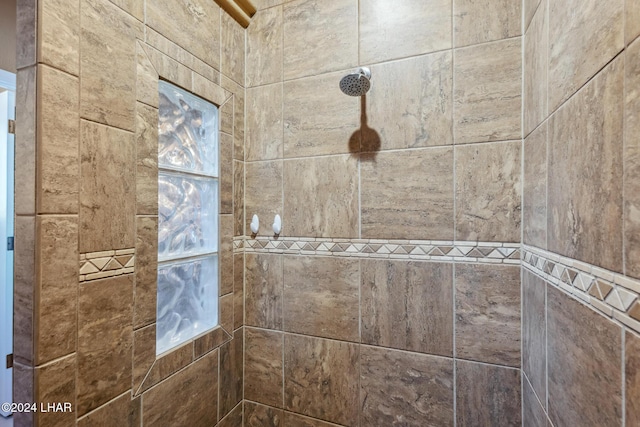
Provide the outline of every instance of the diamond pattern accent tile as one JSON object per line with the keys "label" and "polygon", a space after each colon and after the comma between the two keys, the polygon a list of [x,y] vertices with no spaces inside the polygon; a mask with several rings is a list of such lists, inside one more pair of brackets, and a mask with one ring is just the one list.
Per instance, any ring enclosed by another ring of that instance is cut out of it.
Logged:
{"label": "diamond pattern accent tile", "polygon": [[84,282],[126,274],[134,273],[135,261],[134,248],[124,249],[80,254],[79,271],[79,281]]}

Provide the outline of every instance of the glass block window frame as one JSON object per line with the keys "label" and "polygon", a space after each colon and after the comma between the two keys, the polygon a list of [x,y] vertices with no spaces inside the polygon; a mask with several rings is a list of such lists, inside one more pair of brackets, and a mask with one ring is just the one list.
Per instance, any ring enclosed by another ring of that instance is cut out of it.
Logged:
{"label": "glass block window frame", "polygon": [[156,344],[156,356],[165,353],[218,326],[219,257],[218,253],[219,227],[218,222],[219,208],[219,156],[218,107],[170,83],[159,80],[158,147],[158,260]]}

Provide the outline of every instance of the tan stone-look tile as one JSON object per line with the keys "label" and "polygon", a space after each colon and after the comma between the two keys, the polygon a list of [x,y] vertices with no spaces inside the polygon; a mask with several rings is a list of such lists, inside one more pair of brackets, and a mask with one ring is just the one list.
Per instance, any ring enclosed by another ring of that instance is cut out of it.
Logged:
{"label": "tan stone-look tile", "polygon": [[297,427],[338,427],[337,424],[327,422],[293,413],[284,411],[284,425],[288,426]]}
{"label": "tan stone-look tile", "polygon": [[[34,317],[36,274],[36,259],[35,255],[36,247],[36,222],[34,217],[16,216],[14,224],[14,282],[13,303],[14,307],[13,318],[13,346],[14,362],[31,366],[35,365],[34,354]],[[17,391],[13,398],[18,399],[19,394]],[[15,400],[24,402],[28,400]]]}
{"label": "tan stone-look tile", "polygon": [[455,47],[466,46],[515,37],[522,35],[521,28],[522,2],[510,0],[484,0],[480,1],[468,0],[454,0],[454,33]]}
{"label": "tan stone-look tile", "polygon": [[232,93],[228,92],[218,84],[210,79],[201,75],[198,73],[192,72],[192,83],[191,92],[218,106],[223,105],[232,95]]}
{"label": "tan stone-look tile", "polygon": [[243,363],[244,359],[243,334],[243,330],[238,330],[232,340],[224,344],[220,348],[220,376],[218,398],[219,396],[219,417],[220,419],[233,410],[236,405],[243,400]]}
{"label": "tan stone-look tile", "polygon": [[246,127],[245,161],[251,161],[280,159],[283,155],[283,88],[282,83],[257,87],[247,89],[246,96],[247,110]]}
{"label": "tan stone-look tile", "polygon": [[[284,219],[283,234],[294,236],[327,237],[340,238],[358,238],[358,222],[359,218],[358,205],[358,160],[350,155],[337,156],[284,160],[284,194],[288,195],[284,199]],[[272,214],[268,219],[266,224],[271,224]]]}
{"label": "tan stone-look tile", "polygon": [[247,253],[245,257],[245,324],[253,326],[282,330],[283,284],[283,266],[282,255],[276,254],[255,254]]}
{"label": "tan stone-look tile", "polygon": [[546,365],[546,284],[544,280],[523,268],[522,279],[522,332],[522,355],[523,371],[527,376],[535,392],[546,405],[546,380],[547,376]]}
{"label": "tan stone-look tile", "polygon": [[134,331],[133,338],[132,369],[132,396],[140,394],[142,384],[153,365],[156,359],[156,323],[150,325]]}
{"label": "tan stone-look tile", "polygon": [[[219,290],[219,295],[225,295],[233,292],[234,269],[233,260],[233,215],[219,215],[219,254],[219,260],[218,258],[220,275]],[[227,332],[233,332],[233,327],[227,330]]]}
{"label": "tan stone-look tile", "polygon": [[446,0],[401,0],[393,3],[389,3],[383,0],[364,0],[360,2],[359,21],[359,32],[360,62],[365,63],[372,63],[422,54],[452,48],[452,1]]}
{"label": "tan stone-look tile", "polygon": [[143,394],[143,418],[146,425],[157,425],[176,426],[180,425],[205,426],[214,426],[217,420],[218,364],[218,352],[214,351],[193,363],[183,370]]}
{"label": "tan stone-look tile", "polygon": [[358,45],[356,41],[358,37],[358,0],[295,0],[284,4],[284,47],[283,51],[284,61],[284,79],[286,80],[338,70],[356,66],[358,62]]}
{"label": "tan stone-look tile", "polygon": [[38,216],[36,220],[36,229],[37,241],[36,252],[37,268],[36,272],[38,284],[37,291],[37,301],[35,317],[35,334],[36,364],[42,364],[76,351],[78,295],[78,221],[77,216]]}
{"label": "tan stone-look tile", "polygon": [[277,409],[272,407],[266,406],[248,401],[245,401],[244,406],[244,423],[245,427],[284,427],[284,413],[281,409]]}
{"label": "tan stone-look tile", "polygon": [[[245,216],[244,223],[246,232],[250,234],[250,225],[253,214],[258,215],[261,225],[259,232],[262,235],[271,235],[270,225],[272,220],[276,214],[282,214],[283,198],[283,161],[275,161],[257,162],[245,163]],[[289,218],[285,214],[283,218]]]}
{"label": "tan stone-look tile", "polygon": [[37,168],[38,188],[37,207],[38,213],[78,213],[79,166],[78,157],[79,109],[78,90],[79,84],[78,79],[69,75],[46,66],[39,66],[37,76],[38,82],[37,101],[38,117],[37,140]]}
{"label": "tan stone-look tile", "polygon": [[244,315],[245,306],[244,295],[244,275],[245,273],[244,254],[240,253],[233,255],[234,269],[234,330],[244,325],[245,324]]}
{"label": "tan stone-look tile", "polygon": [[[136,196],[136,214],[141,215],[158,215],[158,109],[139,102],[136,105],[136,131],[135,135],[136,141],[136,186],[135,190]],[[156,91],[158,90],[156,80]]]}
{"label": "tan stone-look tile", "polygon": [[520,367],[521,355],[520,347],[521,337],[520,267],[510,266],[479,264],[462,264],[456,266],[455,279],[456,316],[455,333],[456,357],[489,363],[516,367]]}
{"label": "tan stone-look tile", "polygon": [[528,29],[532,19],[540,4],[542,3],[541,0],[523,0],[524,18],[524,25],[525,33],[527,29]]}
{"label": "tan stone-look tile", "polygon": [[456,144],[514,139],[521,137],[522,48],[521,37],[509,39],[455,50],[454,59],[454,140]]}
{"label": "tan stone-look tile", "polygon": [[461,427],[474,426],[521,426],[521,377],[520,370],[457,360],[456,365],[456,400],[457,410],[456,417],[457,421],[456,425]]}
{"label": "tan stone-look tile", "polygon": [[220,133],[219,138],[219,179],[220,213],[225,214],[233,214],[233,182],[234,178],[233,171],[233,137],[224,133]]}
{"label": "tan stone-look tile", "polygon": [[251,0],[252,3],[257,10],[262,10],[283,4],[291,0]]}
{"label": "tan stone-look tile", "polygon": [[[640,133],[640,39],[636,41],[628,47],[625,53],[625,82],[624,133],[625,137],[623,157],[624,161],[624,184],[623,188],[624,212],[624,223],[625,273],[630,276],[640,278],[640,141],[637,137]],[[640,10],[640,0],[637,4]]]}
{"label": "tan stone-look tile", "polygon": [[548,249],[553,252],[616,271],[622,271],[622,227],[623,133],[623,86],[624,64],[619,57],[611,63],[574,97],[551,117],[549,124],[548,203],[547,209],[548,223]]}
{"label": "tan stone-look tile", "polygon": [[281,408],[283,404],[283,333],[274,331],[250,328],[245,328],[245,350],[244,373],[244,398],[258,402]]}
{"label": "tan stone-look tile", "polygon": [[345,96],[341,91],[338,84],[345,72],[326,74],[285,82],[284,87],[284,158],[348,153],[359,149],[359,145],[353,146],[352,138],[359,138],[360,118],[360,98]]}
{"label": "tan stone-look tile", "polygon": [[523,242],[543,249],[547,249],[547,151],[548,123],[545,123],[526,138],[524,142],[524,153],[522,213]]}
{"label": "tan stone-look tile", "polygon": [[187,366],[194,360],[193,342],[188,343],[173,349],[169,352],[157,357],[153,365],[148,374],[145,378],[140,388],[140,392],[144,392]]}
{"label": "tan stone-look tile", "polygon": [[549,416],[554,425],[599,425],[621,425],[622,412],[621,347],[621,328],[608,319],[566,295],[552,286],[547,286],[547,323],[548,409]]}
{"label": "tan stone-look tile", "polygon": [[233,191],[233,203],[234,225],[234,236],[245,236],[245,184],[244,173],[245,167],[244,162],[233,160],[233,167],[234,178]]}
{"label": "tan stone-look tile", "polygon": [[456,240],[486,241],[519,242],[521,237],[521,212],[522,194],[521,157],[521,140],[488,144],[478,144],[456,147]]}
{"label": "tan stone-look tile", "polygon": [[137,0],[109,0],[113,3],[133,16],[140,21],[144,21],[144,2]]}
{"label": "tan stone-look tile", "polygon": [[347,259],[306,256],[285,256],[283,264],[284,290],[283,315],[284,331],[354,342],[360,342],[358,313],[359,307],[360,261],[356,259]]}
{"label": "tan stone-look tile", "polygon": [[220,55],[221,37],[219,24],[221,11],[220,7],[213,2],[205,0],[192,0],[187,3],[176,4],[170,0],[149,0],[146,4],[146,24],[164,36],[214,68],[220,71]]}
{"label": "tan stone-look tile", "polygon": [[253,17],[250,25],[246,31],[246,88],[280,82],[283,78],[283,7],[280,6],[266,10],[259,10]]}
{"label": "tan stone-look tile", "polygon": [[451,264],[419,262],[412,261],[364,260],[361,263],[362,278],[361,293],[361,320],[362,342],[368,344],[453,357],[453,269]]}
{"label": "tan stone-look tile", "polygon": [[626,425],[640,425],[640,338],[627,330],[625,333],[625,401]]}
{"label": "tan stone-look tile", "polygon": [[[193,78],[197,74],[187,67],[163,53],[153,48],[146,44],[142,44],[143,48],[147,56],[153,67],[162,78],[189,91],[198,93],[193,88],[194,83]],[[202,79],[206,79],[204,77],[200,76]]]}
{"label": "tan stone-look tile", "polygon": [[141,31],[141,23],[113,4],[105,0],[81,0],[80,7],[81,32],[80,37],[80,113],[82,118],[128,130],[135,130],[136,70],[136,37]]}
{"label": "tan stone-look tile", "polygon": [[158,84],[159,78],[157,72],[150,61],[140,41],[136,41],[137,72],[136,89],[136,97],[137,101],[141,102],[153,107],[158,107],[159,103]]}
{"label": "tan stone-look tile", "polygon": [[358,388],[359,346],[356,344],[310,337],[286,334],[284,347],[285,409],[347,426],[355,426],[358,421]]}
{"label": "tan stone-look tile", "polygon": [[551,426],[548,422],[546,414],[541,404],[533,390],[531,385],[527,380],[526,375],[522,375],[522,379],[523,387],[522,385],[523,393],[522,403],[523,405],[523,414],[522,427],[544,427]]}
{"label": "tan stone-look tile", "polygon": [[76,355],[72,354],[68,356],[35,369],[34,384],[36,392],[34,401],[40,410],[42,405],[46,408],[51,405],[67,402],[71,403],[72,408],[72,412],[52,412],[42,411],[36,414],[37,425],[56,427],[65,427],[71,425],[75,422],[76,415],[73,411],[76,407]]}
{"label": "tan stone-look tile", "polygon": [[134,307],[134,319],[133,324],[136,329],[156,321],[157,275],[157,247],[158,217],[136,217],[136,225],[135,284]]}
{"label": "tan stone-look tile", "polygon": [[[13,400],[16,402],[35,402],[34,385],[34,368],[17,363],[14,358],[13,377]],[[12,414],[13,422],[13,426],[18,427],[26,427],[34,425],[34,413],[30,412],[17,412]]]}
{"label": "tan stone-look tile", "polygon": [[625,0],[625,40],[627,45],[634,41],[640,34],[640,1],[636,0]]}
{"label": "tan stone-look tile", "polygon": [[16,3],[16,26],[17,30],[16,37],[16,69],[21,69],[30,66],[35,65],[37,61],[37,36],[38,30],[37,28],[38,0],[24,0]]}
{"label": "tan stone-look tile", "polygon": [[123,275],[90,282],[80,285],[78,308],[78,346],[77,401],[76,414],[80,416],[102,405],[130,388],[132,383],[132,350],[133,330],[131,325],[133,292],[133,275]]}
{"label": "tan stone-look tile", "polygon": [[523,105],[524,110],[523,119],[523,125],[524,135],[528,135],[532,131],[548,116],[548,96],[547,98],[548,84],[548,27],[547,2],[543,1],[537,10],[523,40],[523,67],[524,71],[523,96],[524,100]]}
{"label": "tan stone-look tile", "polygon": [[234,80],[241,85],[245,85],[245,29],[226,13],[221,13],[221,72]]}
{"label": "tan stone-look tile", "polygon": [[449,359],[366,346],[361,346],[360,393],[361,423],[368,426],[379,425],[394,425],[401,419],[403,426],[440,426],[453,425],[454,412],[453,379],[454,362]]}
{"label": "tan stone-look tile", "polygon": [[[38,33],[38,61],[76,76],[79,74],[79,50],[80,44],[79,40],[80,24],[79,2],[63,0],[47,0],[38,2],[39,11],[38,22],[39,26]],[[77,91],[73,94],[77,97]]]}
{"label": "tan stone-look tile", "polygon": [[194,346],[194,356],[196,360],[203,356],[216,349],[233,338],[221,327],[216,327],[215,329],[195,339],[193,344]]}
{"label": "tan stone-look tile", "polygon": [[549,0],[549,110],[553,111],[572,95],[615,56],[624,46],[624,0],[613,0],[606,2],[595,0]]}
{"label": "tan stone-look tile", "polygon": [[453,239],[453,148],[430,148],[419,150],[410,150],[378,154],[375,162],[362,162],[361,167],[361,182],[362,238],[440,239],[447,240]]}
{"label": "tan stone-look tile", "polygon": [[130,248],[134,246],[135,226],[135,134],[87,121],[81,121],[80,132],[81,179],[80,186],[80,240],[79,249],[81,253],[115,249]]}
{"label": "tan stone-look tile", "polygon": [[234,294],[230,293],[226,295],[219,298],[219,325],[231,336],[233,335],[233,331],[234,321],[233,317],[234,301],[233,295]]}
{"label": "tan stone-look tile", "polygon": [[[37,76],[37,65],[17,71],[16,77],[16,130],[15,139],[21,142],[15,145],[15,164],[20,166],[15,168],[15,192],[14,207],[16,215],[34,215],[36,211],[36,130],[37,118],[36,114]],[[18,6],[18,12],[30,2],[24,1],[24,5]]]}
{"label": "tan stone-look tile", "polygon": [[233,118],[234,108],[233,97],[219,107],[220,127],[220,132],[233,136]]}
{"label": "tan stone-look tile", "polygon": [[[371,68],[373,79],[371,91],[367,96],[367,107],[366,112],[368,124],[380,134],[381,142],[381,149],[392,149],[447,145],[453,144],[452,121],[453,74],[452,53],[448,51],[372,66]],[[370,145],[365,140],[364,145]]]}
{"label": "tan stone-look tile", "polygon": [[105,405],[78,421],[78,427],[111,427],[116,425],[124,427],[139,427],[141,422],[141,398],[137,398],[132,400],[130,394],[126,393]]}
{"label": "tan stone-look tile", "polygon": [[241,402],[227,415],[218,423],[217,427],[243,427],[243,403]]}
{"label": "tan stone-look tile", "polygon": [[245,130],[245,89],[232,80],[223,75],[221,78],[221,86],[227,91],[233,94],[233,106],[234,110],[233,117],[233,129],[234,141],[233,158],[237,160],[244,160]]}

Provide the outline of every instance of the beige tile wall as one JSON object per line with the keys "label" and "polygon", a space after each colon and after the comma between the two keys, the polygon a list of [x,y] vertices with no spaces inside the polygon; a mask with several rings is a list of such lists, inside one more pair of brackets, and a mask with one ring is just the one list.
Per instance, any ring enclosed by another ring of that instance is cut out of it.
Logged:
{"label": "beige tile wall", "polygon": [[[18,112],[16,202],[16,297],[15,388],[21,401],[72,402],[72,413],[16,414],[15,425],[69,426],[146,425],[221,425],[239,427],[242,422],[244,339],[244,256],[233,256],[233,235],[244,235],[244,125],[245,31],[210,0],[184,2],[111,0],[82,0],[76,3],[54,0],[34,0],[19,4],[20,42],[18,81]],[[159,78],[166,79],[220,106],[220,327],[156,359],[155,342],[157,254],[157,118]],[[135,252],[135,267],[119,271],[116,276],[79,282],[79,260],[86,252],[118,259],[118,250]]]}

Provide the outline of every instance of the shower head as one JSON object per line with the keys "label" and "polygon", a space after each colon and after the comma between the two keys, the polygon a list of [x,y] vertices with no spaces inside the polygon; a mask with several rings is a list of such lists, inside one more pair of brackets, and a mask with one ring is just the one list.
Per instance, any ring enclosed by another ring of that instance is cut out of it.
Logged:
{"label": "shower head", "polygon": [[340,88],[345,95],[354,96],[363,96],[368,92],[371,86],[371,72],[369,68],[363,67],[358,69],[356,73],[349,74],[341,79],[340,84]]}

